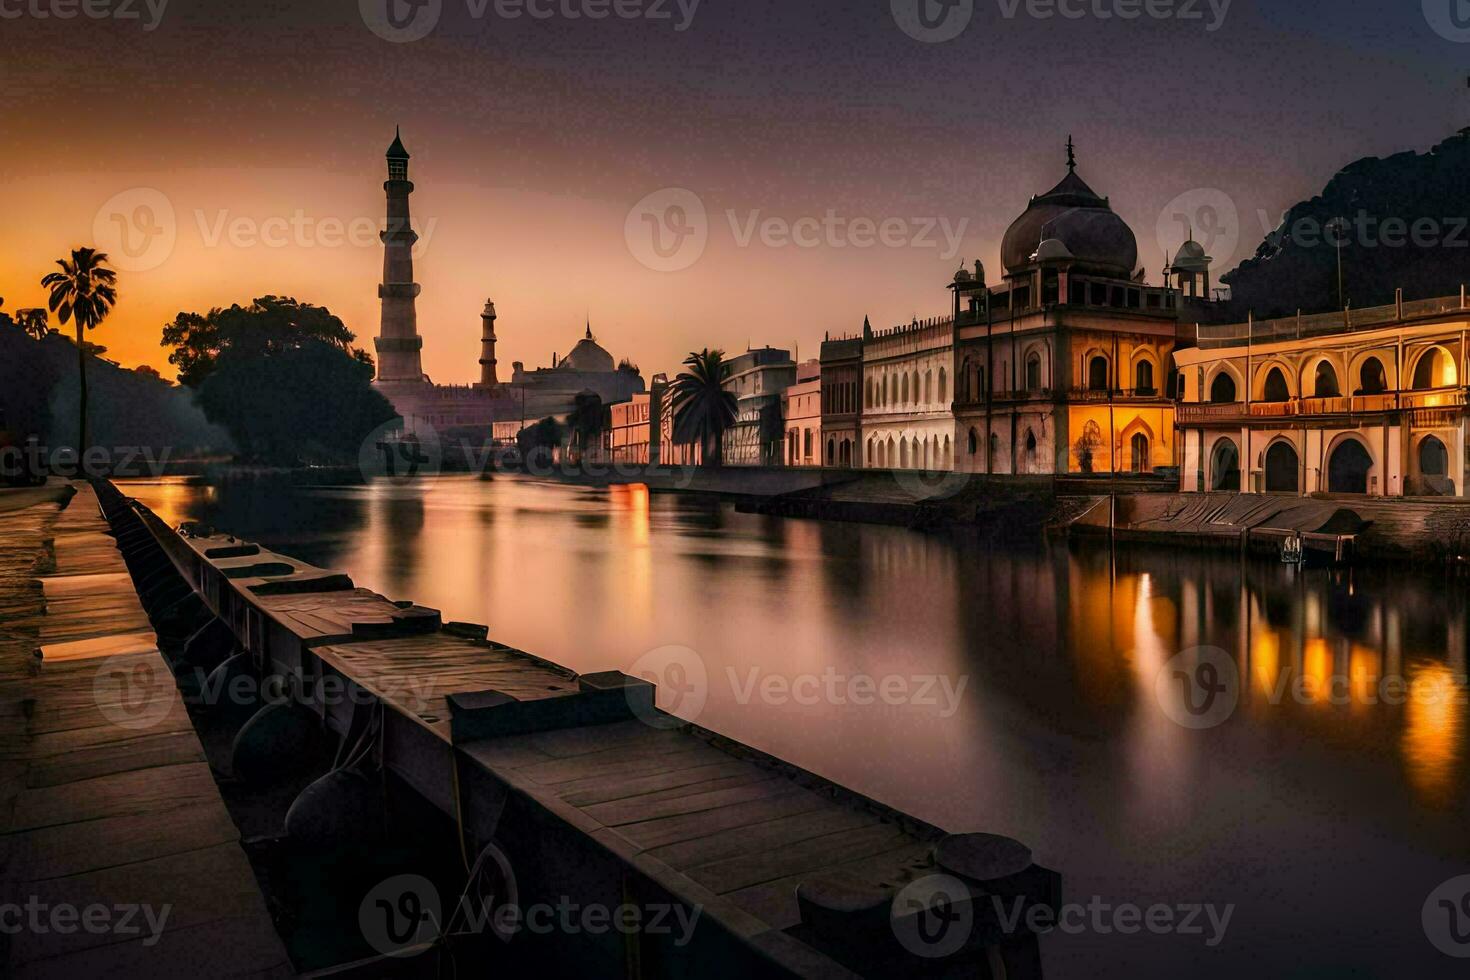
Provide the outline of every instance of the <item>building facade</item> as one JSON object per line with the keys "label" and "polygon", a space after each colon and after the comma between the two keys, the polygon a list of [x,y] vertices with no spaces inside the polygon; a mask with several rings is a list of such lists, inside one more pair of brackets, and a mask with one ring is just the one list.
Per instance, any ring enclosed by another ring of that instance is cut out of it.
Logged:
{"label": "building facade", "polygon": [[1176,354],[1183,386],[1178,418],[1183,448],[1182,482],[1184,490],[1290,494],[1333,493],[1379,496],[1466,496],[1466,379],[1470,309],[1462,296],[1322,315],[1199,327],[1199,346]]}
{"label": "building facade", "polygon": [[954,320],[943,316],[876,332],[865,322],[862,350],[863,400],[860,423],[863,442],[862,464],[868,468],[918,470],[950,470],[954,464],[954,422],[951,384],[954,374]]}
{"label": "building facade", "polygon": [[1069,144],[1068,174],[1054,189],[1034,198],[1002,240],[1003,277],[999,285],[987,285],[984,267],[961,268],[952,282],[956,372],[954,399],[955,470],[991,474],[1150,473],[1176,466],[1172,370],[1178,332],[1179,298],[1174,289],[1148,286],[1137,266],[1137,245],[1132,229],[1079,177]]}
{"label": "building facade", "polygon": [[737,417],[734,426],[725,434],[723,448],[724,464],[780,466],[783,456],[784,429],[782,419],[782,394],[796,382],[797,367],[788,350],[767,347],[751,350],[728,360],[729,370],[723,387],[737,397]]}
{"label": "building facade", "polygon": [[862,374],[863,341],[861,336],[832,339],[829,335],[822,344],[820,356],[821,388],[821,430],[823,443],[823,466],[849,468],[862,466],[861,451]]}
{"label": "building facade", "polygon": [[822,390],[821,365],[819,360],[810,360],[797,366],[797,383],[786,390],[782,397],[782,415],[785,427],[785,464],[794,467],[811,467],[823,465],[822,430]]}

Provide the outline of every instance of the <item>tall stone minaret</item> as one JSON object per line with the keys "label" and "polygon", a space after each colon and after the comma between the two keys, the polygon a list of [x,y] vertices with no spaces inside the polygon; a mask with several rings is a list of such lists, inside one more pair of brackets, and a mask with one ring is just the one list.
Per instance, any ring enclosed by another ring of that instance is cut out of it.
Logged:
{"label": "tall stone minaret", "polygon": [[384,270],[379,292],[381,304],[381,327],[375,343],[378,354],[378,383],[418,383],[424,380],[421,362],[422,338],[417,334],[415,301],[421,288],[414,280],[412,250],[418,238],[411,225],[409,197],[415,187],[408,179],[409,155],[396,131],[395,139],[387,152],[388,179],[384,184],[387,200],[387,226],[380,236],[384,246]]}
{"label": "tall stone minaret", "polygon": [[496,310],[493,301],[487,299],[482,315],[482,349],[480,361],[481,369],[481,379],[478,387],[485,389],[496,389],[499,385],[497,371],[495,322],[497,318]]}

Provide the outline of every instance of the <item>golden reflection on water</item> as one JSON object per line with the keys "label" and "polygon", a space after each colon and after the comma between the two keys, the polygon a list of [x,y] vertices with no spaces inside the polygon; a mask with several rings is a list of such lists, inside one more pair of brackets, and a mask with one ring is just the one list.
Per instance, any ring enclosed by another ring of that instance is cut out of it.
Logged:
{"label": "golden reflection on water", "polygon": [[1429,662],[1411,664],[1402,747],[1408,777],[1416,792],[1428,802],[1443,805],[1452,802],[1461,755],[1465,707],[1465,690],[1462,682],[1447,665]]}

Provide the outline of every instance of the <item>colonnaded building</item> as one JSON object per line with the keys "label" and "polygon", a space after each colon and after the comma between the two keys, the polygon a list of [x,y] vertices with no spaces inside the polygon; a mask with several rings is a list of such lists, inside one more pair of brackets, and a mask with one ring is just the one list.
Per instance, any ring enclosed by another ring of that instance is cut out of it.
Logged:
{"label": "colonnaded building", "polygon": [[1470,312],[1463,289],[1460,295],[1361,310],[1199,328],[1198,347],[1176,353],[1183,384],[1178,419],[1183,446],[1183,489],[1305,494],[1321,492],[1385,496],[1466,496],[1467,477],[1465,380]]}
{"label": "colonnaded building", "polygon": [[496,422],[535,420],[570,412],[578,395],[592,391],[606,403],[627,401],[646,387],[638,371],[630,365],[615,366],[612,355],[598,345],[588,323],[584,336],[564,359],[552,354],[552,367],[528,371],[517,361],[509,384],[500,380],[496,355],[496,307],[488,300],[481,314],[480,381],[466,386],[435,385],[422,369],[423,340],[417,329],[416,300],[422,289],[414,280],[413,247],[419,239],[412,226],[409,198],[415,188],[408,178],[410,156],[397,134],[387,153],[387,224],[381,237],[384,245],[384,277],[379,289],[382,322],[375,343],[378,356],[376,387],[391,402],[409,431],[428,426],[440,432],[458,432],[489,440]]}
{"label": "colonnaded building", "polygon": [[[1209,258],[1196,242],[1186,242],[1167,270],[1162,288],[1146,284],[1133,231],[1077,173],[1074,149],[1068,142],[1067,174],[1054,188],[1032,199],[1005,234],[1001,247],[1004,273],[999,284],[988,284],[982,263],[958,271],[951,283],[952,314],[876,332],[866,321],[860,338],[829,339],[823,346],[824,395],[822,429],[827,441],[824,463],[841,466],[848,441],[861,448],[856,461],[865,467],[943,470],[990,474],[1147,473],[1176,466],[1173,363],[1182,317],[1210,320]],[[845,385],[855,366],[861,366],[860,406],[844,400]]]}

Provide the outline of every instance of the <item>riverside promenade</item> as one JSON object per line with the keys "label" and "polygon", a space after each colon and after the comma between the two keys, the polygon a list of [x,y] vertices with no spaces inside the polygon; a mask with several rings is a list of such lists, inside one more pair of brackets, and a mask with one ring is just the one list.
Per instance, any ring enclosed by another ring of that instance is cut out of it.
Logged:
{"label": "riverside promenade", "polygon": [[[90,485],[53,483],[44,488],[0,491],[0,853],[0,962],[7,977],[134,975],[169,977],[293,975],[245,854],[126,565]],[[157,706],[158,714],[141,727],[133,722],[137,703]]]}

